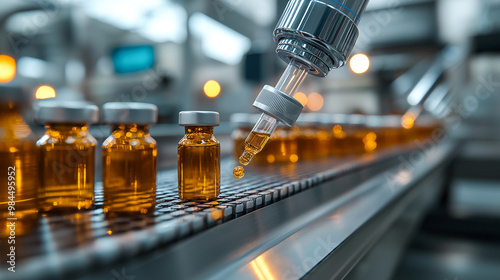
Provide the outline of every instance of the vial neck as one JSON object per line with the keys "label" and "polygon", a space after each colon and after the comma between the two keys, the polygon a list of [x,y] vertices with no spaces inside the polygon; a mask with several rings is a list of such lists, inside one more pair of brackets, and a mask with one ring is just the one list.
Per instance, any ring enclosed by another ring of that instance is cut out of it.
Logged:
{"label": "vial neck", "polygon": [[207,126],[186,126],[185,129],[185,133],[186,135],[191,134],[213,134],[213,127]]}
{"label": "vial neck", "polygon": [[46,127],[47,129],[59,131],[63,132],[68,131],[68,132],[78,130],[88,130],[88,124],[82,123],[77,124],[73,123],[50,123],[46,125]]}
{"label": "vial neck", "polygon": [[127,132],[136,132],[141,131],[145,133],[149,133],[149,129],[148,125],[127,124],[120,124],[118,125],[114,125],[112,128],[113,131],[121,130]]}

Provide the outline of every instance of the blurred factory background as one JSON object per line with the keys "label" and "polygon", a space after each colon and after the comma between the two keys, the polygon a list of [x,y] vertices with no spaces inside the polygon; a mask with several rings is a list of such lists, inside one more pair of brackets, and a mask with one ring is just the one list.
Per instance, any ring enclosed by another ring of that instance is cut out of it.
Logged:
{"label": "blurred factory background", "polygon": [[[179,111],[193,108],[218,110],[226,122],[234,112],[252,112],[251,103],[264,84],[274,84],[284,67],[275,54],[275,45],[271,35],[277,20],[287,1],[165,1],[161,0],[135,1],[7,1],[2,6],[2,30],[1,53],[15,59],[15,65],[6,57],[2,57],[2,86],[22,89],[24,93],[38,99],[51,98],[88,100],[99,105],[111,101],[128,101],[151,102],[160,106],[160,123],[175,123]],[[494,34],[500,27],[496,19],[499,8],[497,1],[392,1],[372,0],[360,25],[360,36],[353,53],[368,54],[368,59],[353,59],[350,67],[340,68],[325,79],[311,78],[301,89],[303,102],[307,99],[306,111],[377,114],[402,113],[407,109],[406,95],[414,80],[419,79],[427,65],[447,47],[449,60],[461,56],[459,63],[447,72],[458,100],[464,100],[469,92],[466,88],[495,73],[494,50],[498,42]],[[474,111],[473,117],[491,119],[492,114],[496,114],[496,97],[491,95],[486,107]],[[407,78],[395,83],[405,73],[409,74]],[[17,71],[9,72],[14,66]]]}
{"label": "blurred factory background", "polygon": [[[36,134],[43,133],[43,127],[33,122],[33,105],[43,99],[80,100],[101,105],[114,101],[155,103],[159,109],[159,123],[151,128],[151,134],[164,146],[159,151],[159,168],[175,167],[175,144],[183,134],[183,129],[177,125],[178,112],[184,110],[212,110],[220,112],[222,126],[214,131],[222,143],[223,156],[232,152],[230,116],[234,113],[257,113],[251,105],[264,84],[275,84],[286,65],[276,56],[272,32],[286,4],[286,0],[39,0],[3,0],[0,9],[0,94],[17,94],[23,97],[23,116]],[[415,230],[408,247],[399,248],[397,266],[372,276],[373,271],[357,267],[349,279],[500,279],[500,174],[500,0],[371,0],[359,25],[360,35],[347,65],[330,73],[326,78],[308,77],[295,96],[305,107],[304,112],[351,114],[402,114],[414,109],[425,115],[442,121],[450,135],[461,143],[459,154],[448,171],[442,204],[427,215],[422,226]],[[102,123],[92,128],[93,134],[101,142],[110,132]],[[381,252],[373,252],[362,259],[368,263],[377,264]]]}

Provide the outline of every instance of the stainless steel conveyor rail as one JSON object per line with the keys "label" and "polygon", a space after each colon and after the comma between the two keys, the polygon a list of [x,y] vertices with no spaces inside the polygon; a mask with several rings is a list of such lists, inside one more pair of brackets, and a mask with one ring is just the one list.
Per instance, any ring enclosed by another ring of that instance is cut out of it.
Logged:
{"label": "stainless steel conveyor rail", "polygon": [[[158,175],[157,208],[150,216],[107,219],[102,210],[102,188],[98,183],[94,209],[82,213],[63,215],[40,215],[30,230],[16,238],[17,272],[8,274],[6,269],[0,270],[0,279],[111,279],[124,270],[137,279],[155,279],[159,274],[166,279],[259,279],[259,273],[270,272],[275,279],[294,279],[325,274],[322,264],[329,263],[327,273],[336,272],[333,278],[339,279],[352,269],[389,225],[418,194],[424,192],[424,187],[417,187],[416,183],[432,173],[440,171],[454,154],[455,144],[446,141],[431,148],[423,148],[417,145],[401,146],[361,156],[319,160],[287,165],[256,166],[249,169],[245,178],[237,181],[230,174],[235,162],[229,158],[222,162],[222,193],[217,201],[209,203],[184,202],[177,198],[177,170],[160,171]],[[418,157],[419,161],[414,167],[403,164],[405,157]],[[426,203],[418,203],[418,208],[424,210]],[[7,244],[0,243],[3,250]]]}
{"label": "stainless steel conveyor rail", "polygon": [[[374,250],[394,223],[403,216],[411,216],[405,234],[410,235],[412,229],[439,194],[447,165],[455,157],[456,145],[446,141],[431,148],[427,146],[402,147],[348,160],[331,160],[308,162],[293,166],[269,166],[251,170],[247,187],[242,189],[228,187],[228,196],[222,197],[222,204],[231,197],[242,197],[230,203],[233,212],[224,223],[211,227],[205,219],[204,225],[197,225],[195,220],[182,218],[178,222],[160,224],[136,233],[125,233],[119,242],[122,252],[134,251],[135,258],[123,256],[122,260],[102,267],[89,276],[79,279],[110,279],[110,271],[124,271],[137,279],[154,279],[160,275],[165,279],[341,279],[350,273],[356,273],[356,266]],[[145,253],[139,255],[132,242],[139,242],[138,236],[142,236],[142,242],[151,243]],[[256,193],[251,191],[252,186],[265,186],[268,190]],[[165,245],[159,244],[156,238],[160,238]],[[231,160],[224,163],[232,166]],[[118,246],[109,246],[116,251]]]}

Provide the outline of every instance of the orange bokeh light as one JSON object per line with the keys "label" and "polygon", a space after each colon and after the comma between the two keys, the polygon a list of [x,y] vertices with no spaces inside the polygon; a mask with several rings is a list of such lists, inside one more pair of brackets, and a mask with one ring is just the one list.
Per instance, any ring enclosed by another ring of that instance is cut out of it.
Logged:
{"label": "orange bokeh light", "polygon": [[401,124],[405,129],[409,129],[413,128],[415,120],[415,116],[411,113],[408,113],[404,115],[401,120]]}
{"label": "orange bokeh light", "polygon": [[0,83],[7,83],[14,79],[14,78],[16,74],[16,62],[12,57],[5,55],[0,55]]}
{"label": "orange bokeh light", "polygon": [[297,92],[293,97],[298,101],[304,106],[306,106],[306,105],[308,101],[308,97],[302,92]]}
{"label": "orange bokeh light", "polygon": [[307,107],[312,111],[319,111],[323,106],[324,102],[323,97],[318,93],[314,92],[308,95]]}
{"label": "orange bokeh light", "polygon": [[206,82],[203,88],[204,92],[207,97],[213,98],[217,97],[220,93],[221,91],[221,87],[219,83],[217,81],[213,80],[210,80]]}
{"label": "orange bokeh light", "polygon": [[35,93],[36,100],[37,99],[44,99],[55,98],[56,96],[56,92],[54,88],[50,86],[46,85],[39,86]]}

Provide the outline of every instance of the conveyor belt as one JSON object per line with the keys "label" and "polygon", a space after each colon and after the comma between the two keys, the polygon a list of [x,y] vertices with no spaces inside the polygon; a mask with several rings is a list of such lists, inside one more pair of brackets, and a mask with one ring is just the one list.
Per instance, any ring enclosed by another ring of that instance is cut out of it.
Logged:
{"label": "conveyor belt", "polygon": [[[366,165],[370,165],[409,151],[407,146],[364,156],[338,159],[328,159],[285,165],[256,166],[247,169],[247,175],[241,180],[234,179],[231,175],[235,162],[231,159],[224,159],[221,166],[221,195],[217,201],[207,203],[185,202],[177,197],[177,174],[176,169],[158,172],[157,205],[152,215],[139,217],[107,219],[102,210],[103,199],[101,183],[96,185],[95,206],[93,210],[76,214],[52,216],[43,215],[29,232],[24,235],[16,237],[16,273],[10,273],[4,268],[0,273],[0,279],[30,279],[34,277],[44,279],[67,279],[95,267],[104,267],[151,251],[156,248],[170,244],[217,225],[237,218],[255,210],[269,205],[310,188],[324,181],[361,168]],[[5,242],[1,242],[2,256],[2,266],[5,266],[5,253],[7,249]]]}

